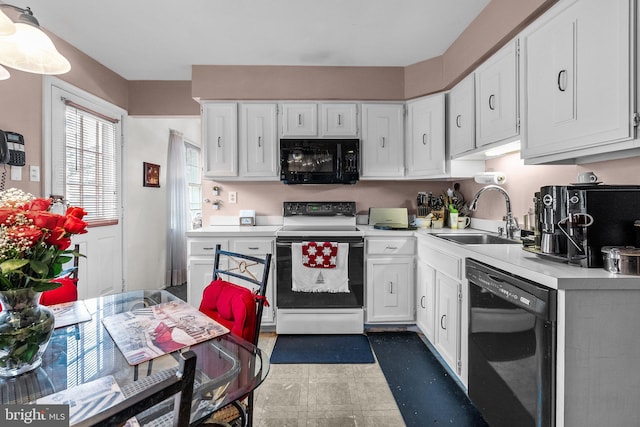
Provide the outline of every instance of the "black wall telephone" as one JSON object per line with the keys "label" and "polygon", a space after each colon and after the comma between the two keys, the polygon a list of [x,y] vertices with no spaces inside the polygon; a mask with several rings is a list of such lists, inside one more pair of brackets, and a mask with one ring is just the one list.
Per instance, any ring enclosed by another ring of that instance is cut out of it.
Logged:
{"label": "black wall telephone", "polygon": [[24,137],[20,134],[13,132],[0,130],[0,163],[12,166],[25,166],[26,163],[24,141]]}

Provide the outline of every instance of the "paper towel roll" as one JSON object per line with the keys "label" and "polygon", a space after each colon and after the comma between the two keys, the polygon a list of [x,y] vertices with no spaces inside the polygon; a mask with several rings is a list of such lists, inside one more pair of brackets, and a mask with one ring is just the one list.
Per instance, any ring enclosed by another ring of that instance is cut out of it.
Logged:
{"label": "paper towel roll", "polygon": [[482,172],[484,173],[479,173],[474,176],[475,182],[481,184],[494,184],[501,185],[505,183],[507,178],[505,174],[501,172]]}

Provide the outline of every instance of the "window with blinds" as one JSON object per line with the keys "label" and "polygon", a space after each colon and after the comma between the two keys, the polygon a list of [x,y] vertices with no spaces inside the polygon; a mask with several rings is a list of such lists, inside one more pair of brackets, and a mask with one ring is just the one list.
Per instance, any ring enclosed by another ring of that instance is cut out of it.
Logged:
{"label": "window with blinds", "polygon": [[87,212],[85,219],[92,226],[118,224],[118,207],[117,144],[117,119],[111,118],[84,108],[70,101],[65,101],[66,108],[65,115],[65,196],[70,205],[83,207]]}
{"label": "window with blinds", "polygon": [[189,142],[185,142],[186,158],[186,174],[189,196],[189,207],[192,222],[201,212],[202,200],[201,180],[200,148]]}

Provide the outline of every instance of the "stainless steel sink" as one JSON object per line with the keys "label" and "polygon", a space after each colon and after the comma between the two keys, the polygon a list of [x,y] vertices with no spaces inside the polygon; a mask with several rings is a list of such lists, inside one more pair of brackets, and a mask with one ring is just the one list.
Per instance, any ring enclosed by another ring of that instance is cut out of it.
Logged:
{"label": "stainless steel sink", "polygon": [[436,234],[437,237],[454,242],[463,244],[472,245],[495,244],[521,244],[520,241],[505,238],[490,234],[486,234],[476,233],[472,234],[452,233],[446,234]]}

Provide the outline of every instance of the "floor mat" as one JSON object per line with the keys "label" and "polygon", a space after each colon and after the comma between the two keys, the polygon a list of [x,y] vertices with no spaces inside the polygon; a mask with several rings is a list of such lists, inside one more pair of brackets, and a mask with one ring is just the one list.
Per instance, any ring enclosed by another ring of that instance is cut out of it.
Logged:
{"label": "floor mat", "polygon": [[439,362],[419,336],[412,332],[382,332],[378,333],[367,333],[371,345],[407,426],[446,425],[450,426],[473,427],[488,426],[466,395]]}
{"label": "floor mat", "polygon": [[341,364],[374,363],[374,359],[368,339],[365,335],[339,335],[278,335],[275,345],[270,358],[270,363],[275,364]]}

